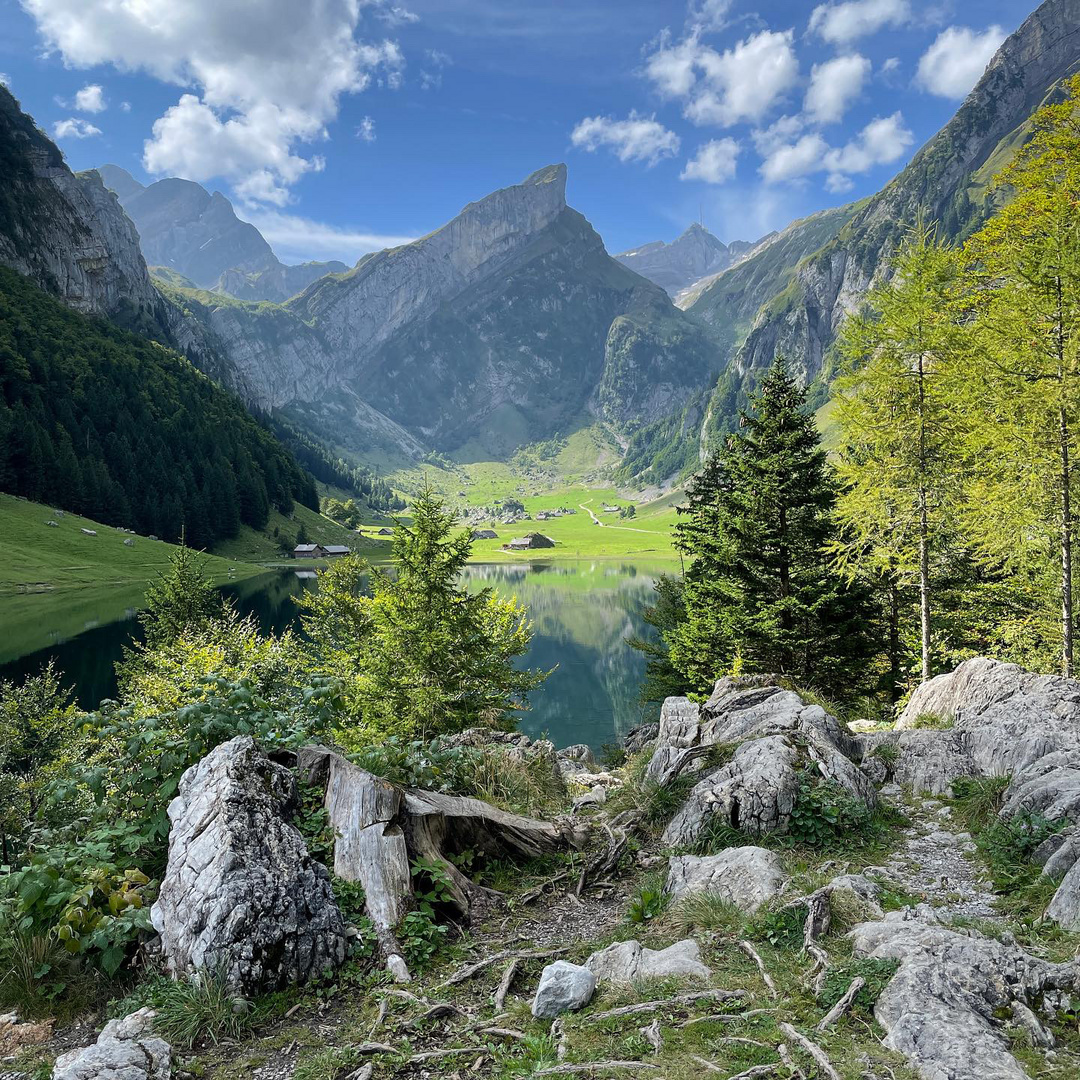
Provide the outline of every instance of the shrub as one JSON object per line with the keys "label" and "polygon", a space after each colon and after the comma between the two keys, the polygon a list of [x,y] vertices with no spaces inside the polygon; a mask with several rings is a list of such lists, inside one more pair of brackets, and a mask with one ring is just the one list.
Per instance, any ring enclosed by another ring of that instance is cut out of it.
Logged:
{"label": "shrub", "polygon": [[746,920],[746,935],[753,941],[765,941],[777,948],[797,947],[802,945],[806,910],[805,906],[777,906],[773,904],[765,904]]}
{"label": "shrub", "polygon": [[824,779],[816,765],[802,771],[787,834],[788,841],[795,845],[816,848],[825,848],[851,842],[865,837],[874,828],[874,816],[870,807],[834,781]]}
{"label": "shrub", "polygon": [[1023,812],[1005,820],[996,820],[977,837],[977,845],[989,865],[995,888],[1006,893],[1031,885],[1039,876],[1042,870],[1031,861],[1035,851],[1044,841],[1067,826],[1068,822],[1062,819],[1052,821],[1035,812]]}
{"label": "shrub", "polygon": [[1003,803],[1005,793],[1011,781],[1011,775],[990,777],[960,777],[952,782],[953,797],[953,805],[958,817],[968,830],[977,830],[987,827],[997,816]]}

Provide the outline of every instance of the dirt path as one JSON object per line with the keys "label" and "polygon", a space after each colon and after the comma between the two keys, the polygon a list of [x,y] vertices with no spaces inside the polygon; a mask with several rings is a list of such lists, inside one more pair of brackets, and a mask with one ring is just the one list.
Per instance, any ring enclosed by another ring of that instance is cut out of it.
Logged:
{"label": "dirt path", "polygon": [[631,527],[611,525],[599,519],[590,507],[584,503],[580,503],[579,507],[587,511],[592,519],[593,523],[598,526],[623,531],[631,531],[648,535],[657,535],[649,530],[640,529]]}
{"label": "dirt path", "polygon": [[904,847],[881,868],[883,874],[909,892],[920,897],[945,920],[957,917],[998,921],[991,884],[975,857],[976,848],[971,836],[954,822],[952,808],[936,799],[920,799],[912,806],[901,807],[912,822]]}

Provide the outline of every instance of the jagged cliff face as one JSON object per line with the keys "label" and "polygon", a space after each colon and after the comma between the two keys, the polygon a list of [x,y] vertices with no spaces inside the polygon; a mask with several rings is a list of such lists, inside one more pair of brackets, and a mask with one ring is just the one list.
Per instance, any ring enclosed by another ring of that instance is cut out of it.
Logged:
{"label": "jagged cliff face", "polygon": [[673,297],[706,277],[720,272],[735,264],[758,244],[745,241],[734,241],[730,244],[723,243],[700,224],[694,223],[671,244],[659,241],[614,256],[623,264],[662,287]]}
{"label": "jagged cliff face", "polygon": [[290,267],[281,263],[256,227],[239,219],[228,199],[218,191],[212,194],[196,182],[170,177],[145,187],[119,166],[105,165],[97,169],[107,187],[115,192],[138,231],[142,253],[148,265],[167,268],[201,288],[223,292],[244,300],[283,302],[326,274],[343,272],[349,268],[341,262],[312,262]]}
{"label": "jagged cliff face", "polygon": [[1003,44],[982,77],[953,118],[885,189],[866,203],[832,241],[801,265],[782,303],[765,304],[737,355],[736,366],[741,373],[762,370],[780,350],[800,368],[807,381],[818,376],[845,318],[856,309],[871,286],[886,273],[889,260],[905,229],[911,225],[920,209],[929,220],[941,221],[943,234],[952,239],[964,236],[983,221],[992,208],[988,203],[972,203],[967,189],[979,190],[980,173],[1001,145],[1023,126],[1060,81],[1080,68],[1080,0],[1047,0]]}
{"label": "jagged cliff face", "polygon": [[132,326],[157,318],[160,304],[140,253],[137,233],[115,197],[94,173],[75,175],[65,165],[58,149],[38,130],[7,89],[0,84],[0,262],[26,276],[79,312],[112,317]]}
{"label": "jagged cliff face", "polygon": [[465,446],[498,457],[529,441],[563,431],[588,411],[624,432],[667,412],[716,376],[716,352],[702,326],[675,308],[662,290],[611,259],[589,223],[565,203],[565,167],[550,167],[468,206],[446,226],[413,243],[365,257],[348,273],[321,278],[283,307],[259,309],[201,294],[189,304],[231,361],[235,385],[261,406],[287,409],[315,431],[358,453],[386,444],[413,454],[420,447],[451,451]]}

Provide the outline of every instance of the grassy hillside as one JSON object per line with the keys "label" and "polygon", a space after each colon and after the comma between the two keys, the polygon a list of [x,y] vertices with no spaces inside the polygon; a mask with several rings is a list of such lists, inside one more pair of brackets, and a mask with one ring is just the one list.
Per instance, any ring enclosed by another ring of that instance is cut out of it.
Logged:
{"label": "grassy hillside", "polygon": [[[72,513],[61,513],[50,507],[5,494],[0,494],[0,593],[26,593],[64,589],[101,589],[136,585],[140,587],[168,567],[175,545],[141,536],[133,536]],[[263,568],[207,555],[206,568],[215,581],[223,582],[260,573]],[[5,596],[5,628],[13,601]],[[96,531],[96,537],[83,534],[83,528]],[[131,546],[125,545],[124,539],[134,540]],[[45,524],[56,520],[56,528]]]}

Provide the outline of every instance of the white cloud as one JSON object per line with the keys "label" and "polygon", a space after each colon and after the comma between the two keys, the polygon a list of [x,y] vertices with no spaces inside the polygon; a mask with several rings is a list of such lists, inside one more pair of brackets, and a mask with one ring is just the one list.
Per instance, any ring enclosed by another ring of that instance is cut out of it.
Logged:
{"label": "white cloud", "polygon": [[[390,87],[400,83],[405,60],[396,41],[367,42],[356,40],[361,8],[356,0],[325,0],[311,5],[288,0],[250,0],[243,4],[209,0],[170,0],[167,6],[140,0],[89,3],[85,0],[22,0],[49,47],[59,51],[67,65],[82,69],[110,62],[123,70],[144,71],[164,81],[199,91],[186,94],[156,122],[144,149],[144,163],[150,172],[173,172],[200,181],[226,176],[242,197],[286,202],[289,188],[305,172],[319,168],[319,158],[299,156],[299,145],[325,137],[325,125],[336,117],[341,95],[363,90],[378,76]],[[207,139],[206,146],[193,141],[193,136]]]}
{"label": "white cloud", "polygon": [[646,62],[645,74],[664,97],[684,99],[684,115],[696,125],[730,126],[743,121],[757,122],[766,114],[798,78],[798,61],[793,48],[793,32],[762,31],[743,40],[722,53],[701,43],[696,32],[675,43],[669,34],[661,35],[658,45]]}
{"label": "white cloud", "polygon": [[824,3],[814,8],[807,28],[831,43],[845,45],[865,36],[875,33],[886,26],[898,26],[908,21],[911,15],[909,0],[846,0],[840,3]]}
{"label": "white cloud", "polygon": [[905,126],[900,111],[886,117],[877,117],[864,127],[857,136],[842,147],[832,148],[816,131],[791,142],[770,141],[768,131],[760,133],[759,147],[765,155],[759,172],[767,182],[776,182],[794,179],[823,171],[828,173],[827,186],[830,191],[844,191],[852,187],[849,175],[865,172],[876,166],[897,161],[912,144],[914,137]]}
{"label": "white cloud", "polygon": [[857,53],[834,58],[824,63],[813,65],[810,84],[805,99],[804,108],[810,120],[823,124],[839,122],[852,102],[858,98],[871,70],[871,62]]}
{"label": "white cloud", "polygon": [[370,8],[379,19],[388,25],[394,27],[419,22],[418,15],[402,6],[393,4],[390,0],[361,0],[361,6]]}
{"label": "white cloud", "polygon": [[690,25],[698,27],[704,32],[713,32],[724,28],[727,24],[727,18],[732,5],[732,0],[689,0],[687,21]]}
{"label": "white cloud", "polygon": [[423,90],[441,89],[443,78],[443,70],[453,63],[451,56],[442,50],[428,48],[425,52],[425,65],[420,74],[420,85]]}
{"label": "white cloud", "polygon": [[825,165],[830,174],[845,175],[864,172],[878,165],[892,163],[901,158],[914,141],[913,133],[904,125],[902,114],[898,111],[889,116],[875,118],[852,140],[842,148],[831,150],[826,158]]}
{"label": "white cloud", "polygon": [[131,103],[127,101],[122,101],[119,107],[121,111],[127,113],[131,111]]}
{"label": "white cloud", "polygon": [[936,95],[957,100],[964,98],[980,78],[990,60],[1007,35],[1001,26],[995,25],[980,33],[965,27],[952,26],[943,31],[920,59],[915,80],[924,89]]}
{"label": "white cloud", "polygon": [[881,74],[889,74],[899,69],[901,65],[901,62],[899,58],[894,56],[886,59],[882,64],[880,70]]}
{"label": "white cloud", "polygon": [[713,184],[721,184],[735,176],[740,146],[738,142],[730,137],[706,142],[700,146],[695,156],[687,162],[680,176],[681,180],[698,180]]}
{"label": "white cloud", "polygon": [[0,85],[10,88],[11,84],[10,76],[6,73],[0,71]]}
{"label": "white cloud", "polygon": [[289,263],[335,259],[351,264],[364,254],[411,242],[416,237],[384,235],[347,228],[343,228],[274,210],[245,211],[241,216],[257,227],[282,261]]}
{"label": "white cloud", "polygon": [[102,86],[98,84],[87,84],[76,93],[73,106],[77,111],[92,113],[99,113],[107,109]]}
{"label": "white cloud", "polygon": [[755,129],[752,133],[752,138],[759,153],[766,156],[779,147],[792,142],[802,131],[805,125],[804,118],[800,115],[786,115],[781,117],[768,127],[763,129]]}
{"label": "white cloud", "polygon": [[102,130],[83,118],[68,118],[55,123],[53,127],[53,136],[58,139],[69,138],[82,139],[100,135]]}
{"label": "white cloud", "polygon": [[375,123],[371,116],[365,115],[356,130],[357,137],[366,142],[373,142],[376,140]]}
{"label": "white cloud", "polygon": [[592,152],[603,146],[609,147],[622,162],[643,161],[652,166],[662,159],[677,154],[680,147],[680,138],[651,117],[632,111],[627,119],[619,120],[605,116],[586,117],[577,124],[570,135],[573,145]]}
{"label": "white cloud", "polygon": [[776,182],[798,178],[822,170],[825,156],[829,150],[828,145],[819,133],[810,133],[803,136],[793,143],[775,145],[764,159],[759,169],[760,175],[768,182]]}

